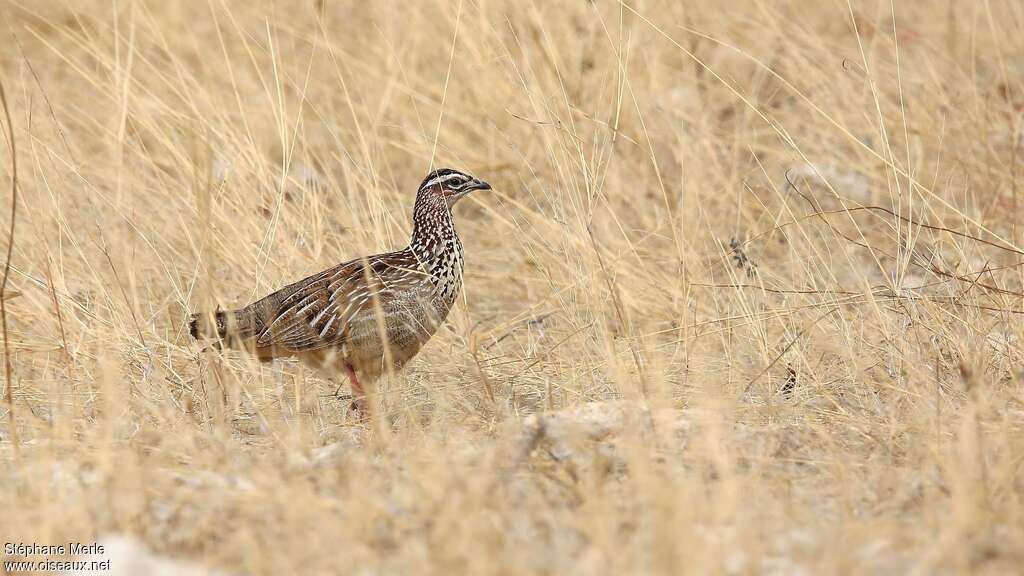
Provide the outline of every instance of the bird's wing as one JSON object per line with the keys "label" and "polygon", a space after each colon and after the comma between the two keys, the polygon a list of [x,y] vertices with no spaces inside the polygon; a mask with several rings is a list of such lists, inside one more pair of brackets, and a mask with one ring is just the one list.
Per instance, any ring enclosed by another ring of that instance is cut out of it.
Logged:
{"label": "bird's wing", "polygon": [[350,324],[356,316],[373,310],[375,298],[383,307],[392,298],[406,290],[419,274],[415,258],[408,250],[378,255],[350,261],[286,287],[264,299],[271,305],[265,327],[257,334],[257,347],[278,347],[295,351],[310,351],[340,344],[346,340]]}

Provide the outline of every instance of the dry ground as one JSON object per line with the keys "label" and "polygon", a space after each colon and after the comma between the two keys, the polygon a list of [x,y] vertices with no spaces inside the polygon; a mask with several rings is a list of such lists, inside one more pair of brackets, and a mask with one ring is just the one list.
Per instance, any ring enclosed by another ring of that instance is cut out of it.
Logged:
{"label": "dry ground", "polygon": [[[128,536],[163,556],[234,574],[632,574],[1011,573],[1024,563],[1024,374],[1021,367],[1024,231],[1018,226],[1024,104],[1024,7],[1016,1],[829,2],[594,0],[273,1],[1,0],[0,65],[13,119],[20,185],[6,306],[11,398],[0,411],[0,541],[45,544]],[[448,323],[407,369],[379,386],[383,417],[368,431],[348,421],[333,384],[291,362],[259,367],[241,355],[202,354],[185,331],[186,312],[219,303],[230,307],[349,257],[404,245],[415,187],[431,165],[462,167],[495,185],[456,210],[467,259],[465,290]],[[0,214],[9,207],[11,170],[6,143],[0,151]]]}

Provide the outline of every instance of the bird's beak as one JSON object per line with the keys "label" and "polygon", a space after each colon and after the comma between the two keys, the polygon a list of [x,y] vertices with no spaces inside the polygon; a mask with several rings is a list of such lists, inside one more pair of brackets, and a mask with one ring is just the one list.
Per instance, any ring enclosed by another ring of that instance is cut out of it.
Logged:
{"label": "bird's beak", "polygon": [[469,185],[463,189],[467,192],[477,190],[490,190],[492,189],[491,185],[484,181],[478,179],[474,179]]}

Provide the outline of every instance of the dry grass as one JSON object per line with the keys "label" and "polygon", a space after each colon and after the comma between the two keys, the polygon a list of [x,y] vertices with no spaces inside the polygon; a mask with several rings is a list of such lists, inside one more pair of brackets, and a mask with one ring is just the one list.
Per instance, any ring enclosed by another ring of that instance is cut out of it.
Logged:
{"label": "dry grass", "polygon": [[[3,460],[0,529],[4,542],[90,542],[109,534],[132,535],[161,554],[240,574],[1005,573],[1024,564],[1024,394],[1021,351],[1024,275],[1018,194],[1024,103],[1024,10],[1017,2],[897,2],[816,3],[635,1],[522,2],[513,0],[230,2],[4,0],[2,69],[19,151],[20,200],[7,307],[13,400],[0,415]],[[431,165],[462,167],[496,186],[456,210],[468,260],[464,295],[447,324],[406,371],[381,384],[384,418],[369,432],[346,421],[332,384],[292,362],[258,366],[242,355],[201,355],[184,328],[186,312],[215,304],[236,305],[345,258],[404,245],[415,186]],[[655,424],[631,416],[589,434],[527,416],[572,407],[612,399],[585,415],[597,419],[638,403],[652,408]],[[0,204],[9,205],[11,173],[5,144]]]}

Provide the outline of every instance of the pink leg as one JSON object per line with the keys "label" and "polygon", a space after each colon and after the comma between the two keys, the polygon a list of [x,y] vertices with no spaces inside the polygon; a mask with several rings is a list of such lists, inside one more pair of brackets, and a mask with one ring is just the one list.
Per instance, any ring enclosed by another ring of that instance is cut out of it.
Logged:
{"label": "pink leg", "polygon": [[352,410],[359,412],[361,419],[366,419],[368,415],[366,396],[364,388],[361,382],[360,382],[354,369],[351,365],[345,363],[344,368],[349,379],[353,395]]}

